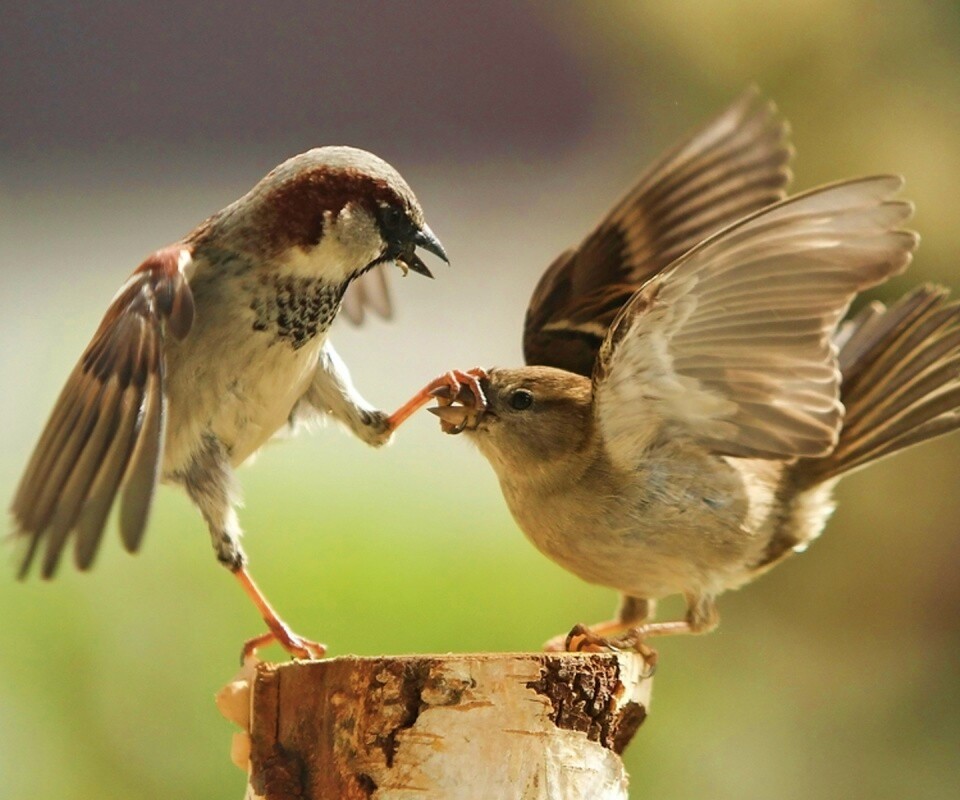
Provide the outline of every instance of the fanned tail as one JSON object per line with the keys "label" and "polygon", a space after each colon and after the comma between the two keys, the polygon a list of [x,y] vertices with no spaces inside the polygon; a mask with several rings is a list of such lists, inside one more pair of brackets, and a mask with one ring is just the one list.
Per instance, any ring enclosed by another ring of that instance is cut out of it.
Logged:
{"label": "fanned tail", "polygon": [[902,449],[960,428],[960,302],[949,302],[947,290],[934,286],[921,286],[888,308],[878,303],[869,306],[838,332],[839,360],[842,374],[841,399],[846,411],[837,447],[826,457],[802,459],[792,467],[797,484],[809,487],[841,476]]}

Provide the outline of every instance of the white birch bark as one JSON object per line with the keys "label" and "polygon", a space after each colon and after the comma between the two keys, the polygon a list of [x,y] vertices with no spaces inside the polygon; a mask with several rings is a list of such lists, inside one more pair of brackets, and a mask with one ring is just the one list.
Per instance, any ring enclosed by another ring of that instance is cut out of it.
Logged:
{"label": "white birch bark", "polygon": [[233,760],[249,772],[248,800],[368,800],[627,800],[627,780],[620,754],[646,715],[652,681],[642,678],[645,663],[635,654],[558,654],[524,653],[333,659],[251,667],[217,697],[222,711],[250,734],[237,734]]}

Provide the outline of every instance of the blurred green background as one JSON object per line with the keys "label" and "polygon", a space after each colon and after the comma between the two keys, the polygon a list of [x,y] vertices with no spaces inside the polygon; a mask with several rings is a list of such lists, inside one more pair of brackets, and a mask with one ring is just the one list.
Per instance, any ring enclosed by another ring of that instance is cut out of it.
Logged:
{"label": "blurred green background", "polygon": [[[538,275],[560,250],[578,241],[654,156],[756,81],[794,125],[796,190],[849,175],[891,170],[905,174],[923,244],[912,270],[884,290],[888,298],[925,279],[960,287],[960,6],[952,0],[879,4],[842,0],[639,3],[273,3],[269,4],[101,2],[36,2],[6,9],[0,36],[0,376],[0,483],[6,503],[56,394],[114,291],[143,257],[241,194],[281,159],[314,145],[348,143],[375,150],[400,169],[415,189],[454,262],[433,281],[395,281],[398,317],[354,330],[341,321],[332,336],[368,399],[390,409],[442,368],[520,363],[519,333],[526,301]],[[960,786],[960,497],[956,480],[960,436],[912,450],[846,480],[834,520],[810,551],[721,602],[722,627],[711,637],[663,641],[651,716],[626,754],[635,798],[947,798]],[[421,414],[386,452],[371,452],[333,427],[272,446],[240,474],[248,507],[241,514],[254,573],[291,624],[343,654],[530,649],[576,622],[605,619],[616,602],[612,591],[585,585],[538,555],[509,519],[491,470],[464,440],[440,436],[434,418]],[[130,559],[110,534],[94,572],[84,576],[65,569],[54,583],[0,579],[0,785],[10,798],[240,798],[245,779],[227,760],[232,727],[215,712],[211,696],[234,672],[239,644],[261,626],[233,580],[214,563],[203,523],[179,491],[160,491],[143,554]]]}

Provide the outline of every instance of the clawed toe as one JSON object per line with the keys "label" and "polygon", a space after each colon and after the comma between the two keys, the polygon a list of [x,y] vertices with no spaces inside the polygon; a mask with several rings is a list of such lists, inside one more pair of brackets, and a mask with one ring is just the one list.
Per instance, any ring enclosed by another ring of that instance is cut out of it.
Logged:
{"label": "clawed toe", "polygon": [[325,644],[317,642],[294,635],[289,642],[280,642],[281,646],[294,657],[307,660],[320,659],[326,655],[327,649]]}
{"label": "clawed toe", "polygon": [[607,652],[616,651],[620,649],[609,640],[595,634],[582,624],[576,624],[565,638],[565,651],[570,652]]}
{"label": "clawed toe", "polygon": [[294,658],[306,660],[322,659],[327,651],[326,645],[302,637],[285,628],[279,628],[253,638],[244,643],[241,653],[241,664],[251,657],[255,657],[258,649],[275,641]]}
{"label": "clawed toe", "polygon": [[586,626],[582,624],[577,624],[566,634],[553,637],[544,644],[543,649],[547,652],[606,652],[627,649],[619,646],[611,639],[607,639],[594,633]]}
{"label": "clawed toe", "polygon": [[658,658],[658,652],[644,642],[641,629],[633,629],[621,635],[607,638],[596,634],[583,624],[577,624],[564,636],[556,636],[544,644],[545,652],[635,652],[643,658],[646,667],[641,677],[646,678],[652,677],[656,670]]}
{"label": "clawed toe", "polygon": [[659,657],[657,651],[645,643],[636,630],[632,630],[623,635],[612,640],[612,643],[616,649],[635,652],[641,656],[645,663],[645,669],[642,678],[650,678],[655,674]]}

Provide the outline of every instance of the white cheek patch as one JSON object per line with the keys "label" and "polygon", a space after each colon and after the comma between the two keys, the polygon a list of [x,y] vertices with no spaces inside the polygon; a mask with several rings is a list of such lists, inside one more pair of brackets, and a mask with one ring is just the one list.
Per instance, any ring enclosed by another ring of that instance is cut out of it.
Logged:
{"label": "white cheek patch", "polygon": [[324,218],[324,234],[317,245],[309,249],[295,247],[290,249],[281,260],[279,270],[282,275],[305,278],[322,278],[331,282],[341,283],[354,276],[381,255],[383,242],[376,224],[367,213],[353,209],[348,206],[335,215],[326,211]]}

